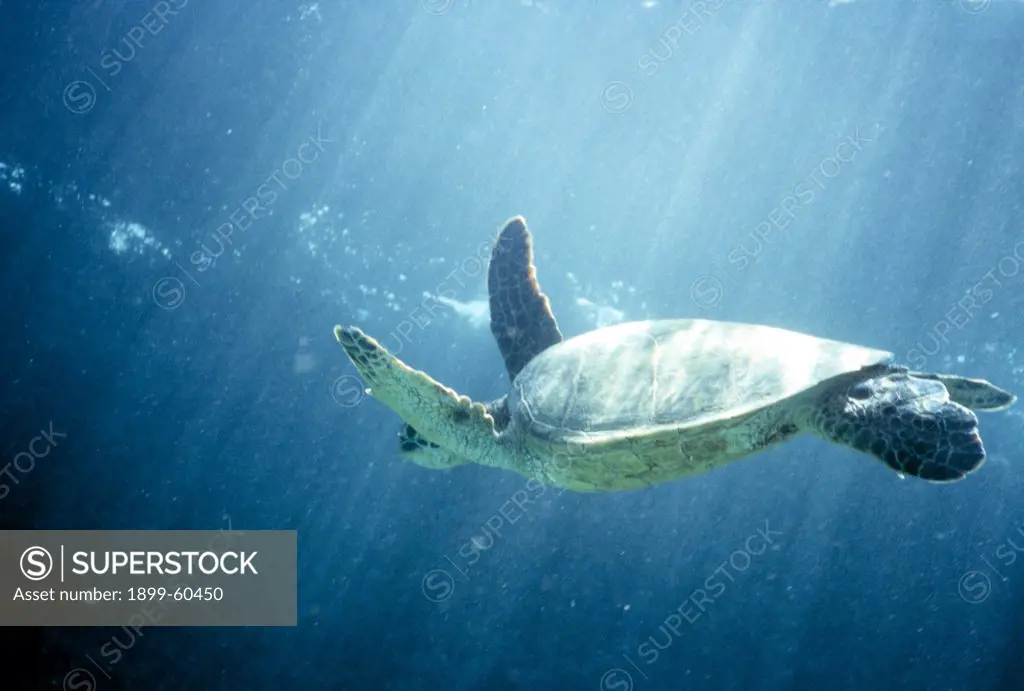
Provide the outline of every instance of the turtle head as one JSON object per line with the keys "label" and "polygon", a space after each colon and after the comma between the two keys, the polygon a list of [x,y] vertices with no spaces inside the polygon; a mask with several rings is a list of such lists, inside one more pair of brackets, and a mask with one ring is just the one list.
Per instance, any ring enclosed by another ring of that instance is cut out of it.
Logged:
{"label": "turtle head", "polygon": [[920,378],[897,371],[889,375],[853,381],[851,386],[838,386],[811,419],[816,433],[832,442],[846,445],[875,457],[897,472],[935,482],[952,482],[961,479],[981,466],[987,456],[978,430],[978,419],[971,410],[952,400],[943,383],[937,379]]}
{"label": "turtle head", "polygon": [[426,439],[409,424],[403,423],[399,432],[399,450],[401,457],[405,460],[429,469],[444,469],[459,466],[470,462]]}

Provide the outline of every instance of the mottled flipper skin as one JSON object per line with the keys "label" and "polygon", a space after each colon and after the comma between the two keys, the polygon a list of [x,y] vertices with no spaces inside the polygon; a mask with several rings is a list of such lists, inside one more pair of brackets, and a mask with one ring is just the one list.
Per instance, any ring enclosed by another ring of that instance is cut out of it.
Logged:
{"label": "mottled flipper skin", "polygon": [[548,298],[541,292],[533,262],[532,239],[522,216],[517,216],[506,223],[499,235],[491,257],[488,274],[488,286],[491,319],[490,327],[505,363],[510,382],[514,380],[524,366],[545,349],[562,341],[562,335],[553,316]]}
{"label": "mottled flipper skin", "polygon": [[507,462],[495,434],[494,421],[483,406],[439,383],[421,371],[413,369],[392,355],[375,340],[356,328],[335,326],[335,337],[370,388],[371,395],[404,419],[426,432],[426,436],[457,456],[482,462]]}
{"label": "mottled flipper skin", "polygon": [[[488,274],[488,287],[490,303],[490,327],[500,350],[511,383],[526,364],[545,349],[560,342],[563,338],[548,301],[537,281],[533,258],[531,235],[522,216],[516,216],[505,224],[499,233],[490,260]],[[461,458],[425,439],[411,424],[402,424],[399,434],[399,447],[403,458],[424,467],[435,469],[445,469],[468,463],[468,459]],[[494,417],[499,430],[508,423],[508,413],[503,398],[484,404],[487,413]]]}
{"label": "mottled flipper skin", "polygon": [[875,457],[897,472],[935,482],[954,482],[981,467],[986,455],[979,432],[977,418],[971,410],[951,400],[946,387],[936,378],[921,378],[903,373],[895,373],[858,382],[826,400],[812,415],[812,429],[827,440],[846,445]]}

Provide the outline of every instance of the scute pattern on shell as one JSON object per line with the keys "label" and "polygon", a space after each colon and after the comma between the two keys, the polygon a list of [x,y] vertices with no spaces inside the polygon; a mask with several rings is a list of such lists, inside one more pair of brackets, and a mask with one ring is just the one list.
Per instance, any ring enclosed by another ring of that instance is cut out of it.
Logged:
{"label": "scute pattern on shell", "polygon": [[666,320],[622,324],[574,337],[542,353],[527,365],[516,380],[510,399],[510,411],[542,473],[550,482],[582,490],[641,487],[704,471],[788,439],[800,431],[786,405],[795,406],[801,394],[830,379],[891,359],[891,353],[765,326],[693,320]]}

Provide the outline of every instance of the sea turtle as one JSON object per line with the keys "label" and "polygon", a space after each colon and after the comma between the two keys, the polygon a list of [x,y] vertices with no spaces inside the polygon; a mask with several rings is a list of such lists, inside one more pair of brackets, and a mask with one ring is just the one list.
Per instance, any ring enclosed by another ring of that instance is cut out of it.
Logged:
{"label": "sea turtle", "polygon": [[[502,230],[489,273],[493,330],[513,383],[510,394],[486,405],[476,403],[404,364],[357,327],[335,327],[335,336],[376,397],[404,420],[411,437],[426,443],[414,452],[429,455],[434,468],[471,462],[513,470],[529,478],[578,491],[609,491],[644,487],[703,472],[752,455],[806,431],[873,456],[898,472],[936,482],[958,481],[984,463],[985,453],[973,410],[992,411],[1007,409],[1017,398],[984,380],[941,374],[911,372],[892,363],[892,353],[763,325],[685,319],[627,322],[562,340],[531,266],[529,234],[520,216]],[[510,248],[525,247],[527,252],[503,254],[506,233]]]}

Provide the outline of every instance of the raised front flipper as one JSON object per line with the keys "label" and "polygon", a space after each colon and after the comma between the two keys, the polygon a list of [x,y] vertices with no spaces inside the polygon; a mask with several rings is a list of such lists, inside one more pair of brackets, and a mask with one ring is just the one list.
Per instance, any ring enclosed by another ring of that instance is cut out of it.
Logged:
{"label": "raised front flipper", "polygon": [[542,293],[537,280],[533,259],[531,236],[522,215],[509,220],[500,232],[490,260],[488,275],[488,287],[490,303],[491,330],[504,360],[510,381],[539,353],[562,340],[562,335],[553,316],[548,298]]}

